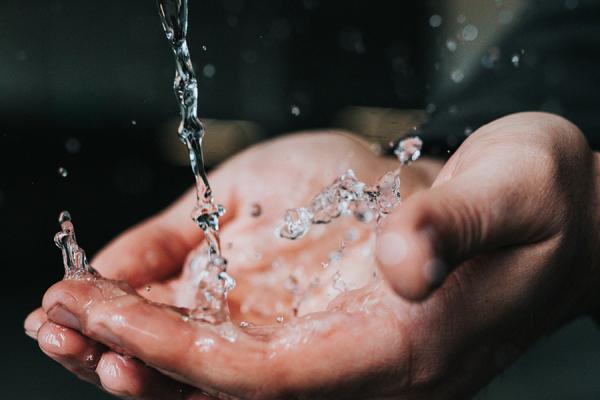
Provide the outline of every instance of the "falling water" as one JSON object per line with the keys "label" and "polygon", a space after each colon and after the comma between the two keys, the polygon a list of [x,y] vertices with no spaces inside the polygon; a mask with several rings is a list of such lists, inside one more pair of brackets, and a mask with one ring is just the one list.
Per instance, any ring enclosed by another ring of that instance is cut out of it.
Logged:
{"label": "falling water", "polygon": [[227,307],[227,292],[235,286],[235,281],[226,272],[227,261],[222,256],[218,233],[219,227],[219,218],[225,213],[225,209],[215,203],[212,191],[204,168],[202,143],[205,130],[197,115],[198,85],[187,43],[188,13],[188,0],[156,0],[165,34],[175,56],[176,68],[174,83],[174,90],[180,106],[181,122],[178,131],[179,138],[187,147],[191,166],[196,182],[196,204],[192,212],[192,218],[203,232],[208,244],[208,261],[198,284],[197,304],[190,316],[196,319],[217,323],[229,320],[229,313]]}

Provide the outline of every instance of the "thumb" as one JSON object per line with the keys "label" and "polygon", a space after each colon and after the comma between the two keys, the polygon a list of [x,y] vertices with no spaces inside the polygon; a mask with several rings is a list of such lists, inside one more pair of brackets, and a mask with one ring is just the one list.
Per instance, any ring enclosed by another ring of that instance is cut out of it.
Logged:
{"label": "thumb", "polygon": [[515,190],[514,179],[510,182],[497,175],[492,179],[486,176],[478,176],[476,172],[457,176],[434,187],[411,196],[392,214],[383,222],[377,234],[376,259],[382,272],[396,292],[407,299],[416,300],[423,299],[442,283],[448,274],[462,262],[482,252],[500,247],[532,240],[547,232],[536,217],[537,210],[543,207],[538,200],[527,198],[527,190]]}

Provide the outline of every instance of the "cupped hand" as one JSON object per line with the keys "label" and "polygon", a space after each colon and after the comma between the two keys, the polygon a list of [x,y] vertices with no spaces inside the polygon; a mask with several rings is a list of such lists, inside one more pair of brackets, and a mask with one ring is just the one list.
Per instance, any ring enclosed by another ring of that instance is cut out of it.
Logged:
{"label": "cupped hand", "polygon": [[[367,228],[346,218],[293,243],[277,240],[273,232],[283,209],[308,203],[311,196],[350,166],[363,181],[372,181],[395,164],[370,154],[362,144],[334,135],[287,138],[252,149],[223,166],[213,177],[217,194],[232,211],[223,229],[223,243],[234,243],[230,250],[231,272],[241,285],[230,295],[234,321],[248,320],[270,326],[231,330],[183,320],[177,309],[161,306],[111,284],[99,286],[80,281],[61,281],[47,292],[43,306],[50,320],[38,332],[39,339],[50,329],[64,329],[63,336],[76,334],[84,350],[74,357],[79,363],[63,363],[80,375],[85,353],[122,359],[127,378],[111,381],[119,390],[106,383],[103,373],[82,376],[92,381],[96,377],[112,392],[143,398],[191,398],[206,393],[244,398],[466,398],[514,360],[532,341],[566,321],[597,306],[598,266],[594,250],[598,240],[592,226],[597,223],[597,160],[577,128],[561,118],[546,114],[530,113],[508,116],[484,127],[472,135],[451,158],[429,188],[432,166],[405,170],[405,183],[415,183],[407,192],[416,192],[382,223],[376,237],[376,263],[363,252],[372,238]],[[98,260],[107,276],[124,278],[138,286],[160,277],[164,283],[153,287],[149,294],[162,302],[186,306],[185,280],[168,279],[179,271],[185,254],[200,242],[194,228],[185,223],[186,201],[115,242]],[[314,271],[351,228],[357,231],[341,262],[327,267],[327,273],[341,271],[350,290],[324,290],[314,290],[300,305],[298,319],[292,313],[294,298],[282,283],[289,274],[323,277]],[[178,244],[139,240],[151,231],[159,238],[179,236]],[[387,281],[373,280],[361,287],[376,264]],[[264,214],[256,219],[249,210],[258,201]],[[283,324],[272,323],[277,314],[284,317]],[[52,347],[41,339],[43,350]]]}
{"label": "cupped hand", "polygon": [[[316,393],[336,395],[359,388],[358,397],[391,393],[406,380],[405,365],[410,349],[403,325],[405,303],[383,284],[373,279],[373,228],[349,218],[342,218],[325,227],[317,226],[302,240],[290,241],[278,238],[275,232],[286,209],[308,204],[314,195],[351,167],[359,179],[369,183],[398,166],[397,161],[375,156],[364,142],[339,133],[306,133],[255,146],[224,164],[211,177],[216,197],[228,209],[221,232],[222,249],[229,262],[229,271],[237,281],[237,288],[230,293],[229,303],[234,324],[216,328],[186,319],[176,308],[162,306],[157,303],[183,307],[193,306],[194,288],[190,284],[190,268],[181,268],[191,250],[203,251],[200,231],[189,218],[194,195],[190,192],[164,212],[119,237],[91,262],[104,277],[127,281],[138,293],[109,281],[63,281],[49,289],[42,308],[32,313],[25,323],[27,332],[38,340],[43,351],[83,379],[94,383],[119,396],[147,399],[203,398],[207,393],[245,398],[270,397]],[[425,159],[403,171],[403,196],[428,188],[441,165]],[[341,261],[329,253],[342,251]],[[249,322],[246,328],[236,328],[241,321]]]}

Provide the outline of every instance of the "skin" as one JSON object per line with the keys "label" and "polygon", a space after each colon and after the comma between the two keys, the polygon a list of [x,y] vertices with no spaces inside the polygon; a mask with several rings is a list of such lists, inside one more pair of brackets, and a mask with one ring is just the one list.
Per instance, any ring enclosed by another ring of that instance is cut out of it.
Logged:
{"label": "skin", "polygon": [[[350,226],[358,230],[357,246],[368,243],[368,228],[347,219],[330,224],[325,235],[314,232],[297,241],[274,240],[273,231],[285,208],[308,204],[312,196],[351,166],[362,181],[370,182],[397,165],[394,161],[373,155],[362,141],[337,133],[311,133],[287,137],[253,147],[224,164],[211,177],[217,197],[229,210],[222,229],[223,243],[232,242],[229,272],[238,280],[238,286],[231,294],[230,303],[233,319],[269,324],[268,328],[239,329],[236,341],[229,341],[205,324],[182,319],[178,309],[154,302],[186,306],[185,285],[180,273],[185,257],[200,241],[196,226],[187,221],[192,198],[189,193],[165,211],[120,236],[99,254],[92,264],[104,277],[128,281],[138,292],[111,281],[75,280],[58,282],[46,292],[41,309],[34,311],[25,322],[26,333],[36,339],[44,352],[80,377],[120,397],[142,399],[200,399],[212,396],[240,398],[399,398],[403,399],[462,398],[471,395],[517,358],[533,341],[571,319],[598,308],[597,235],[590,227],[598,223],[598,156],[591,151],[579,130],[566,120],[548,114],[526,113],[505,117],[477,130],[444,165],[426,159],[402,171],[404,203],[378,226],[374,259],[369,263],[351,251],[340,268],[349,282],[376,267],[384,279],[346,292],[332,300],[326,293],[314,293],[315,301],[301,309],[299,319],[286,314],[284,324],[273,323],[273,317],[260,306],[244,309],[244,299],[257,298],[289,310],[290,295],[263,278],[274,276],[270,264],[280,260],[285,265],[300,257],[310,274],[312,265],[319,265]],[[264,214],[257,218],[248,211],[259,199]],[[258,251],[262,257],[243,257]],[[143,290],[151,281],[152,291]]]}

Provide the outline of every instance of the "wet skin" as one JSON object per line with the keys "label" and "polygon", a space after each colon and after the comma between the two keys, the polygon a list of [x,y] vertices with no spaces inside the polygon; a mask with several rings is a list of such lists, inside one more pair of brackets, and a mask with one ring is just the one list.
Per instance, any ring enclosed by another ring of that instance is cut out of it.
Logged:
{"label": "wet skin", "polygon": [[[558,117],[536,112],[505,117],[476,131],[444,165],[426,159],[402,171],[404,202],[379,228],[376,238],[376,265],[364,265],[364,259],[351,254],[343,259],[349,280],[377,266],[385,281],[344,293],[334,300],[320,292],[296,320],[286,313],[284,323],[276,324],[263,306],[244,308],[244,298],[263,298],[267,304],[290,304],[289,292],[270,288],[266,280],[272,261],[302,259],[304,265],[318,265],[352,224],[359,230],[359,244],[369,238],[365,227],[346,221],[329,225],[325,235],[310,235],[298,242],[276,240],[273,231],[285,208],[307,204],[312,196],[350,166],[363,181],[372,182],[396,165],[393,160],[377,157],[359,140],[335,133],[314,133],[291,136],[253,147],[225,163],[211,177],[216,196],[229,210],[222,229],[223,243],[232,242],[230,271],[240,285],[230,294],[233,321],[248,320],[272,325],[266,329],[240,329],[233,343],[205,324],[183,320],[177,309],[154,303],[186,305],[184,282],[178,277],[187,254],[200,243],[197,228],[188,220],[192,193],[187,194],[166,211],[123,234],[104,249],[91,264],[107,278],[125,280],[138,291],[107,281],[62,281],[49,288],[41,308],[33,312],[25,322],[26,333],[38,340],[41,350],[79,376],[118,396],[143,399],[197,399],[226,394],[235,398],[463,398],[478,390],[522,353],[538,337],[597,306],[598,264],[595,253],[598,192],[598,161],[575,126]],[[250,210],[259,201],[264,213],[257,219]],[[243,257],[258,251],[262,257]]]}

